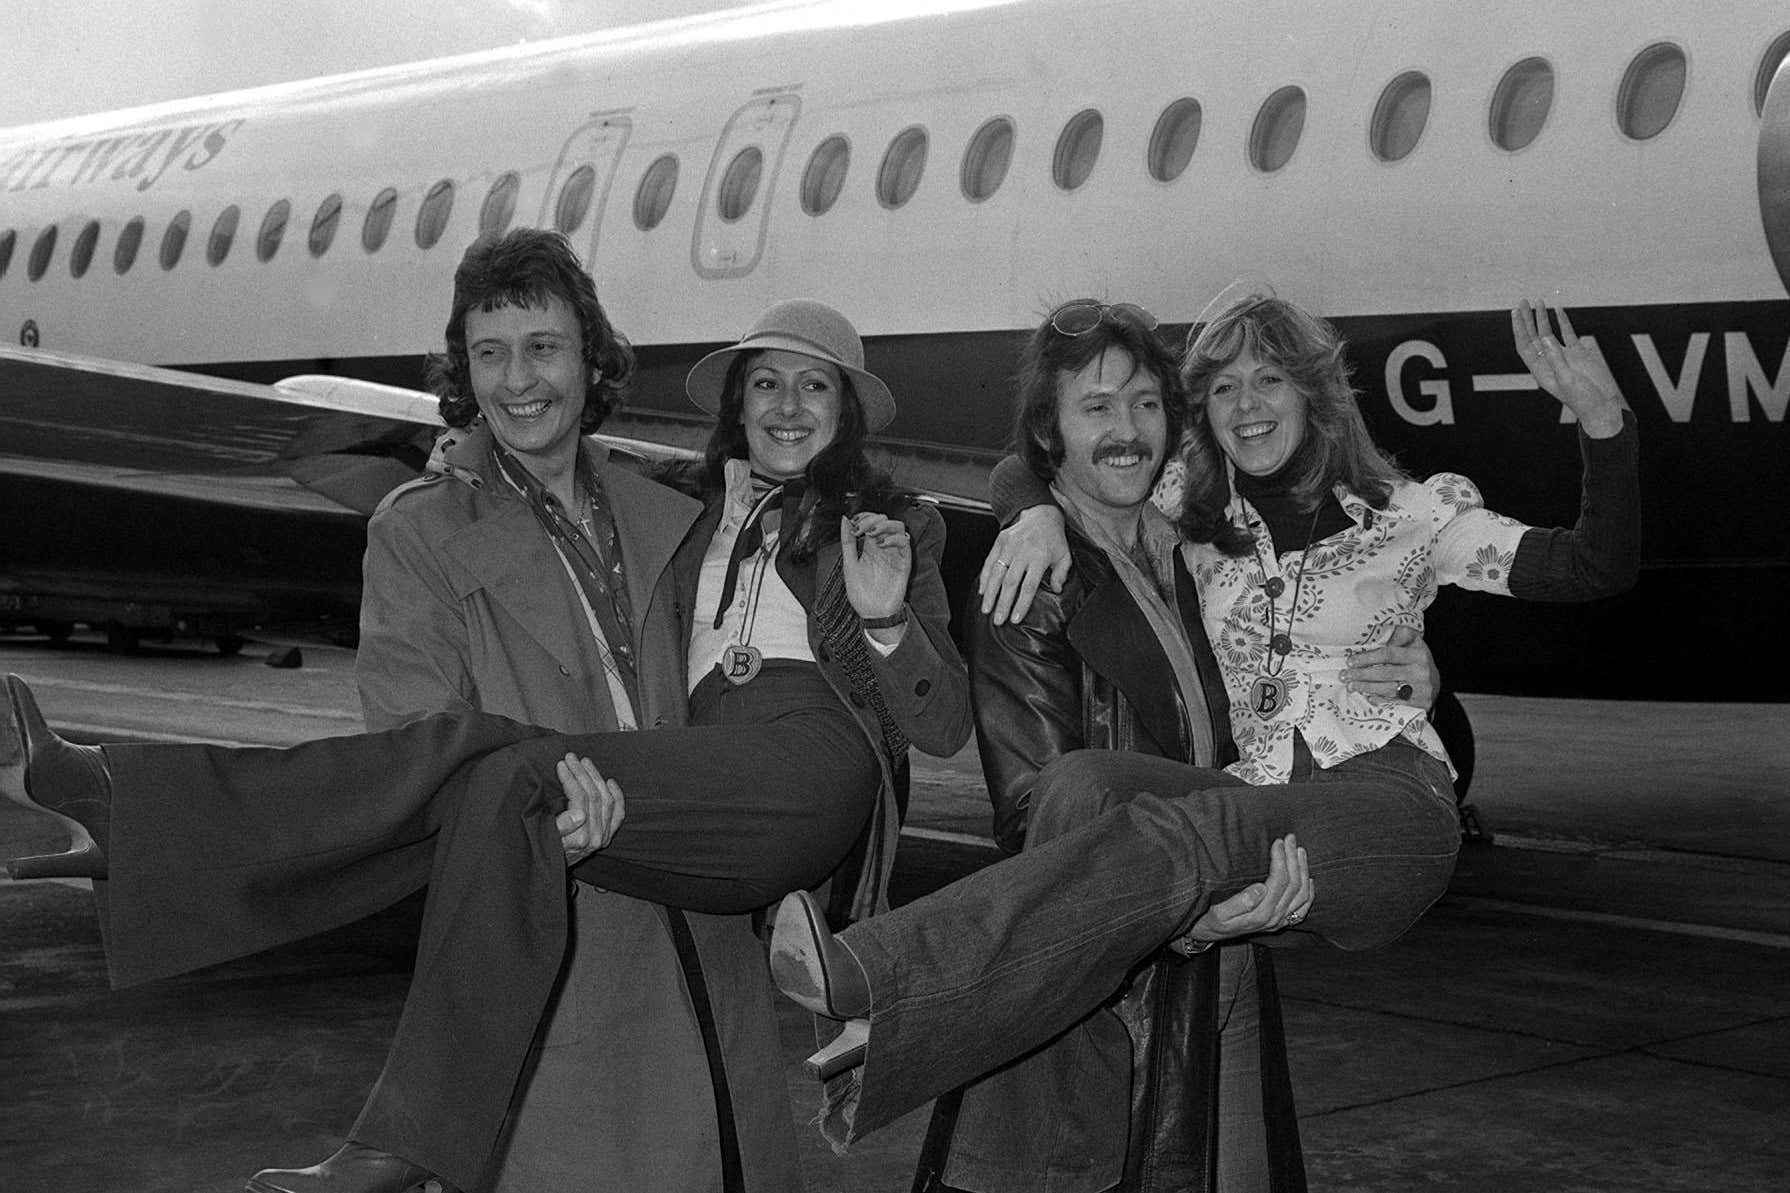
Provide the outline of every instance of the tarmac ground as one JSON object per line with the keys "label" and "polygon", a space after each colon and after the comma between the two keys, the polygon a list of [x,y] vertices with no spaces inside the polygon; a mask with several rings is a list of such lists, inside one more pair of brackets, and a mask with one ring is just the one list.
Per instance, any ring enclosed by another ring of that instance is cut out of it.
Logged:
{"label": "tarmac ground", "polygon": [[[1750,1191],[1790,1187],[1790,716],[1790,705],[1652,704],[1465,696],[1480,746],[1472,803],[1491,840],[1467,844],[1449,894],[1398,944],[1365,954],[1306,947],[1276,953],[1308,1174],[1312,1190]],[[419,901],[286,948],[180,979],[110,992],[90,892],[85,883],[0,883],[0,1188],[10,1193],[224,1193],[260,1166],[310,1163],[335,1149],[377,1072],[407,983]],[[259,645],[232,659],[170,647],[123,659],[80,637],[62,649],[24,637],[0,639],[0,669],[27,677],[53,723],[82,740],[191,739],[276,744],[358,729],[349,653],[307,647],[302,670],[270,671]],[[921,760],[897,873],[897,899],[911,898],[993,860],[973,747],[950,760]],[[908,1190],[926,1114],[921,1110],[837,1157],[804,1124],[798,1130],[809,1191]],[[806,1124],[815,1094],[799,1065],[811,1038],[805,1014],[780,1008],[792,1115]],[[0,854],[58,847],[36,817],[0,806]]]}

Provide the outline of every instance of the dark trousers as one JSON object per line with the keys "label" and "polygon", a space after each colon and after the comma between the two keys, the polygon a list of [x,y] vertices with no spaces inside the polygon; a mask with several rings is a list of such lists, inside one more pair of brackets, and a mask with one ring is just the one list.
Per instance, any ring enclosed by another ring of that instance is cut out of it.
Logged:
{"label": "dark trousers", "polygon": [[770,669],[727,706],[733,723],[648,732],[561,736],[485,714],[438,715],[389,732],[321,740],[284,750],[151,745],[106,747],[115,787],[105,911],[108,960],[117,985],[177,974],[307,936],[381,909],[428,883],[429,890],[412,984],[384,1072],[353,1131],[353,1138],[415,1161],[460,1186],[475,1186],[489,1157],[563,956],[567,932],[567,869],[553,821],[562,796],[554,766],[567,752],[587,756],[626,793],[626,820],[607,848],[574,868],[577,879],[672,907],[715,913],[745,912],[825,880],[864,828],[881,779],[875,752],[815,668]]}
{"label": "dark trousers", "polygon": [[854,1138],[1053,1039],[1111,997],[1134,965],[1181,932],[1210,905],[1266,877],[1272,840],[1293,832],[1307,849],[1316,898],[1300,929],[1346,950],[1372,947],[1395,940],[1444,892],[1458,849],[1458,826],[1446,767],[1407,742],[1397,741],[1286,785],[1248,786],[1222,773],[1123,751],[1076,751],[1043,770],[1033,798],[1066,808],[1078,794],[1102,810],[1081,827],[1003,860],[922,899],[852,926],[840,935],[865,968],[872,994],[870,1047],[850,1138]]}

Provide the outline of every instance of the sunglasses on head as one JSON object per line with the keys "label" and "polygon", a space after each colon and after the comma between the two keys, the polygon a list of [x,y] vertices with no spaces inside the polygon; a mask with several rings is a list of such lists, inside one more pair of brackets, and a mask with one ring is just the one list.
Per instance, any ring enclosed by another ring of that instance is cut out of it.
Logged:
{"label": "sunglasses on head", "polygon": [[1066,336],[1076,337],[1094,330],[1103,320],[1131,326],[1146,331],[1154,331],[1158,325],[1156,317],[1142,307],[1129,303],[1106,304],[1091,300],[1076,300],[1062,305],[1052,312],[1049,323],[1053,330]]}

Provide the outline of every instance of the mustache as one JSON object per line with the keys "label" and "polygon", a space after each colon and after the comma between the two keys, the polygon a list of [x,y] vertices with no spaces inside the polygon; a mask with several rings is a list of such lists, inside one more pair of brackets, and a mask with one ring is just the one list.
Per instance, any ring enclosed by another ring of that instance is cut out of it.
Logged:
{"label": "mustache", "polygon": [[1149,444],[1140,440],[1126,442],[1109,443],[1095,450],[1092,456],[1093,462],[1098,463],[1108,459],[1137,454],[1143,462],[1153,461],[1155,453]]}

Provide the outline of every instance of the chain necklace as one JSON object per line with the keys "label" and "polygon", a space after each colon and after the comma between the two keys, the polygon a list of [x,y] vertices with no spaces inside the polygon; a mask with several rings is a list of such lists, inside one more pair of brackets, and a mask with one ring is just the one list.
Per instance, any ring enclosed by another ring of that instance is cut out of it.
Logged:
{"label": "chain necklace", "polygon": [[[763,586],[780,539],[781,522],[780,511],[772,508],[782,495],[782,486],[777,486],[759,496],[743,523],[729,561],[729,579],[723,583],[722,601],[717,610],[716,628],[720,627],[733,595],[733,578],[744,553],[748,535],[756,528],[762,540],[755,550],[738,640],[725,646],[719,665],[723,677],[737,687],[750,682],[760,673],[763,663],[762,651],[751,642]],[[767,525],[775,517],[778,523],[775,528],[767,529]]]}
{"label": "chain necklace", "polygon": [[1261,672],[1251,683],[1249,694],[1249,709],[1261,720],[1271,720],[1287,704],[1288,684],[1282,673],[1293,646],[1292,631],[1298,615],[1298,604],[1307,558],[1314,539],[1319,514],[1324,506],[1321,501],[1313,512],[1294,585],[1289,611],[1289,621],[1285,633],[1277,630],[1278,597],[1286,591],[1285,581],[1278,575],[1269,577],[1258,541],[1252,531],[1251,538],[1261,578],[1259,585],[1269,598],[1269,652]]}
{"label": "chain necklace", "polygon": [[748,582],[747,602],[738,641],[725,647],[721,667],[724,677],[736,686],[748,683],[759,674],[763,663],[762,652],[751,641],[755,627],[762,589],[778,544],[777,532],[765,534],[763,546],[755,553],[752,576]]}

